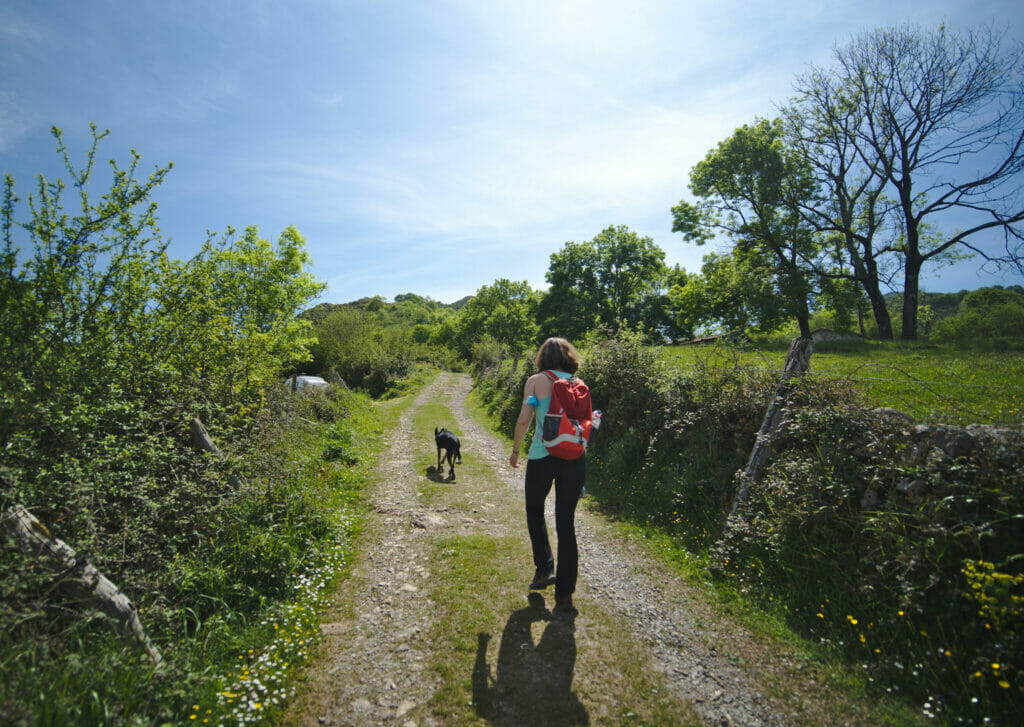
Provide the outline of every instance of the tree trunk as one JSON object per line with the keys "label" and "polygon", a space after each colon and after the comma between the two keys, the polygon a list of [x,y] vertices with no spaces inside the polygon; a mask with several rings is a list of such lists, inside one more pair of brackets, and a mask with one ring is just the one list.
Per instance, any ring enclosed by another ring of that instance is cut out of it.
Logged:
{"label": "tree trunk", "polygon": [[805,312],[801,312],[797,315],[797,319],[801,338],[811,338],[811,332],[809,324],[809,313]]}
{"label": "tree trunk", "polygon": [[893,340],[893,333],[891,319],[884,295],[881,290],[878,280],[877,265],[874,260],[864,262],[867,274],[861,282],[872,306],[872,310],[878,330],[878,339],[883,340]]}
{"label": "tree trunk", "polygon": [[[878,330],[878,338],[882,340],[892,340],[893,335],[890,315],[879,283],[877,262],[872,252],[862,256],[858,250],[857,242],[851,237],[847,238],[847,248],[854,271],[855,280],[859,283],[867,295],[870,302]],[[864,336],[863,321],[861,316],[861,332]],[[858,313],[862,316],[861,310],[858,305]]]}
{"label": "tree trunk", "polygon": [[902,314],[902,326],[901,339],[906,340],[917,340],[917,319],[919,295],[919,277],[922,261],[918,255],[912,256],[908,253],[905,268],[904,296]]}

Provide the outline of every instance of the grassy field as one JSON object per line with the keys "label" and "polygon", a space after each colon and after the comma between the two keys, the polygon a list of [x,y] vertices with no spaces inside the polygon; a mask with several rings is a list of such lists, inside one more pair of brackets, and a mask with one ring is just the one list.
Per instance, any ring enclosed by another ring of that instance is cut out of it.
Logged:
{"label": "grassy field", "polygon": [[[959,425],[980,424],[1015,425],[1024,422],[1024,351],[1001,352],[962,350],[951,347],[920,344],[859,342],[819,343],[811,359],[810,376],[850,380],[863,395],[866,405],[891,407],[907,413],[920,421]],[[681,366],[710,368],[728,366],[760,367],[781,370],[785,357],[784,349],[763,350],[726,346],[663,347],[663,356]]]}

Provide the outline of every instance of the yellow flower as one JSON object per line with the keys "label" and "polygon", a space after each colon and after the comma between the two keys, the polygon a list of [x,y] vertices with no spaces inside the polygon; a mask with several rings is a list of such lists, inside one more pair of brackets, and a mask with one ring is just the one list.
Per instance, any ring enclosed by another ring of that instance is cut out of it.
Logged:
{"label": "yellow flower", "polygon": [[1003,680],[999,680],[999,686],[1002,688],[1006,689],[1010,687],[1010,685],[1007,681]]}
{"label": "yellow flower", "polygon": [[1000,669],[1000,664],[998,663],[992,663],[991,666],[993,670],[996,670]]}

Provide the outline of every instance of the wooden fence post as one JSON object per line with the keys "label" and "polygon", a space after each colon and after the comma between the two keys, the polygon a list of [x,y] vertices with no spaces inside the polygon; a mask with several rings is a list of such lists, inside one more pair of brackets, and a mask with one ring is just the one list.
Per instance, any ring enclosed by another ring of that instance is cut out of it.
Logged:
{"label": "wooden fence post", "polygon": [[[201,422],[198,418],[194,418],[190,424],[190,432],[193,446],[199,450],[208,452],[214,455],[217,459],[223,463],[225,459]],[[244,484],[238,476],[233,473],[229,473],[228,480],[232,487],[236,490],[240,489]]]}
{"label": "wooden fence post", "polygon": [[103,611],[113,618],[119,631],[125,636],[134,637],[157,666],[162,662],[161,654],[148,638],[136,611],[128,598],[110,581],[92,565],[77,557],[75,551],[63,541],[52,536],[47,528],[25,508],[18,503],[8,508],[2,522],[19,540],[27,550],[37,555],[45,553],[53,558],[59,568],[50,568],[61,575],[61,584],[81,595],[96,599]]}
{"label": "wooden fence post", "polygon": [[771,453],[772,442],[777,430],[786,401],[795,387],[796,381],[809,369],[810,359],[814,345],[813,338],[793,338],[788,350],[781,379],[765,415],[747,463],[740,475],[740,485],[730,512],[734,514],[739,505],[745,500],[749,493],[750,486],[759,482],[763,467]]}

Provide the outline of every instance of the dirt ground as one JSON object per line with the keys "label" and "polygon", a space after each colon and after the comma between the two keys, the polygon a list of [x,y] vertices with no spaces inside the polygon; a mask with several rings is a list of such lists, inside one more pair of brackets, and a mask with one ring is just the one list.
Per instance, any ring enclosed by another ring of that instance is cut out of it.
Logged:
{"label": "dirt ground", "polygon": [[[641,544],[621,536],[583,501],[576,517],[581,569],[575,599],[581,613],[568,624],[552,618],[544,599],[552,599],[551,590],[528,597],[527,586],[533,565],[527,562],[510,577],[521,579],[521,607],[512,613],[498,637],[481,634],[472,675],[460,675],[458,679],[473,680],[473,698],[461,714],[431,706],[447,679],[434,664],[452,644],[430,637],[449,604],[432,599],[432,584],[438,577],[437,538],[477,533],[527,544],[522,501],[522,470],[509,467],[507,446],[470,418],[465,405],[472,383],[467,375],[442,374],[424,389],[393,425],[376,474],[372,512],[356,546],[351,574],[339,587],[335,612],[323,626],[325,643],[284,723],[307,725],[398,725],[405,727],[457,724],[606,724],[638,724],[608,702],[623,682],[648,673],[681,709],[678,722],[662,716],[660,724],[760,725],[819,724],[825,717],[817,708],[825,696],[811,673],[804,678],[790,655],[763,643],[713,611],[697,590],[653,559]],[[423,485],[443,479],[421,469],[425,450],[433,457],[432,431],[419,431],[413,421],[422,407],[447,406],[455,420],[447,425],[461,436],[464,466],[457,469],[458,499],[424,498]],[[607,652],[608,638],[619,639],[636,664],[590,660],[587,655]],[[497,688],[490,663],[507,673],[517,668],[524,678],[504,681],[513,687]],[[544,675],[542,686],[534,679],[531,696],[509,694],[509,690],[528,683],[532,671]],[[552,495],[547,518],[554,546]],[[544,705],[544,700],[557,700],[558,708]],[[486,693],[486,710],[479,704]]]}

